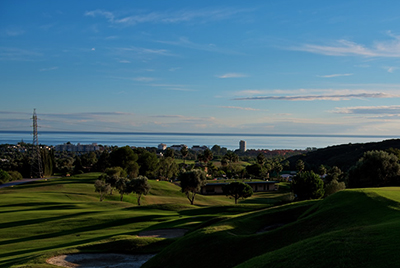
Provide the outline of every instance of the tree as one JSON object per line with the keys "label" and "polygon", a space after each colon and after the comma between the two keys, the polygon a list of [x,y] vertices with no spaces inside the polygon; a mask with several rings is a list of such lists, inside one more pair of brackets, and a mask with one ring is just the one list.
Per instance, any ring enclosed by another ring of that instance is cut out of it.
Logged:
{"label": "tree", "polygon": [[279,162],[275,162],[273,166],[273,168],[278,178],[280,177],[280,173],[283,169],[283,167],[281,163]]}
{"label": "tree", "polygon": [[83,167],[81,158],[79,156],[75,156],[75,160],[73,166],[74,164],[74,174],[82,174],[83,172]]}
{"label": "tree", "polygon": [[140,167],[139,172],[140,175],[148,177],[155,177],[157,169],[158,169],[159,159],[158,159],[156,154],[152,153],[149,152],[145,150],[140,150],[139,148],[135,150],[140,151],[139,156],[138,163]]}
{"label": "tree", "polygon": [[6,183],[6,182],[10,181],[11,177],[7,172],[1,169],[0,170],[0,184]]}
{"label": "tree", "polygon": [[105,171],[106,174],[103,174],[98,178],[104,180],[106,183],[110,185],[110,193],[112,196],[113,192],[113,189],[116,188],[117,183],[119,179],[127,176],[127,174],[125,170],[124,170],[120,167],[115,167],[111,168],[107,168]]}
{"label": "tree", "polygon": [[126,170],[127,174],[130,178],[134,178],[138,176],[139,174],[140,167],[138,163],[133,161],[129,162],[127,167]]}
{"label": "tree", "polygon": [[324,197],[324,184],[321,178],[316,174],[312,171],[307,171],[297,174],[293,179],[291,185],[292,190],[295,195],[297,195],[297,199],[299,200],[318,199]]}
{"label": "tree", "polygon": [[346,187],[344,182],[339,182],[335,179],[333,179],[333,180],[326,184],[324,189],[325,191],[325,196],[328,196],[333,194],[341,190],[344,190]]}
{"label": "tree", "polygon": [[216,155],[220,155],[221,149],[222,148],[218,145],[214,145],[211,149],[212,152]]}
{"label": "tree", "polygon": [[263,172],[263,170],[262,166],[258,163],[255,164],[246,166],[246,168],[245,168],[247,172],[250,176],[259,177],[261,177]]}
{"label": "tree", "polygon": [[147,194],[151,188],[150,184],[148,182],[148,178],[144,176],[140,176],[136,178],[135,178],[130,181],[130,187],[133,193],[136,193],[137,197],[137,201],[139,206],[141,205],[141,199],[142,195],[147,195]]}
{"label": "tree", "polygon": [[318,174],[322,176],[326,174],[327,172],[327,170],[325,166],[321,164],[318,169]]}
{"label": "tree", "polygon": [[399,184],[400,168],[399,160],[396,155],[388,153],[384,151],[369,151],[364,153],[363,157],[349,170],[348,184],[350,188],[359,187],[377,187],[397,185]]}
{"label": "tree", "polygon": [[208,149],[204,150],[203,155],[203,161],[207,166],[207,163],[213,159],[213,154],[211,150],[207,148]]}
{"label": "tree", "polygon": [[83,154],[81,158],[83,169],[89,172],[90,172],[95,165],[96,165],[97,161],[97,156],[95,152],[91,152],[89,153]]}
{"label": "tree", "polygon": [[167,158],[162,158],[160,161],[158,169],[158,176],[160,179],[164,179],[168,180],[174,177],[178,174],[179,168],[174,159],[170,157],[165,157]]}
{"label": "tree", "polygon": [[110,157],[110,161],[112,166],[119,166],[123,168],[124,169],[126,169],[132,161],[136,161],[138,160],[138,156],[129,146],[125,146],[116,149],[111,152]]}
{"label": "tree", "polygon": [[132,190],[129,186],[130,180],[126,178],[119,178],[116,182],[116,183],[115,187],[120,194],[120,201],[124,200],[123,199],[123,195],[125,194],[129,194]]}
{"label": "tree", "polygon": [[104,201],[102,200],[106,197],[104,196],[109,193],[111,189],[111,186],[103,180],[101,179],[97,179],[95,182],[94,186],[95,188],[95,192],[99,192],[100,194],[100,201]]}
{"label": "tree", "polygon": [[340,168],[339,169],[336,165],[328,170],[324,179],[326,184],[334,180],[338,181],[338,182],[343,180],[343,173]]}
{"label": "tree", "polygon": [[106,150],[104,150],[101,154],[97,163],[96,162],[97,170],[103,172],[104,172],[106,168],[110,167],[111,166],[110,161],[110,155],[108,151]]}
{"label": "tree", "polygon": [[164,157],[167,157],[174,158],[174,150],[170,148],[167,148],[164,154]]}
{"label": "tree", "polygon": [[298,172],[302,172],[305,168],[305,165],[304,160],[303,162],[300,158],[298,161],[297,159],[296,165],[296,169]]}
{"label": "tree", "polygon": [[187,147],[186,146],[182,146],[180,151],[182,155],[182,158],[184,159],[184,163],[185,165],[185,160],[189,152]]}
{"label": "tree", "polygon": [[186,196],[190,202],[191,206],[192,204],[193,206],[196,193],[200,191],[202,186],[206,185],[206,173],[200,169],[196,169],[191,171],[183,173],[179,176],[181,187],[182,193],[185,193]]}
{"label": "tree", "polygon": [[223,187],[223,191],[226,196],[232,196],[235,200],[235,204],[237,204],[237,200],[241,198],[245,199],[246,198],[252,196],[253,192],[252,188],[247,184],[240,182],[233,182],[228,184]]}
{"label": "tree", "polygon": [[43,173],[44,176],[50,176],[53,174],[54,158],[54,151],[52,150],[41,149],[40,152],[42,161]]}
{"label": "tree", "polygon": [[[228,165],[230,166],[232,162],[238,162],[239,158],[238,155],[237,155],[232,151],[227,151],[227,152],[222,159],[227,161]],[[222,164],[222,161],[221,162]]]}
{"label": "tree", "polygon": [[257,156],[257,163],[261,165],[263,165],[266,160],[266,158],[264,154],[260,152]]}

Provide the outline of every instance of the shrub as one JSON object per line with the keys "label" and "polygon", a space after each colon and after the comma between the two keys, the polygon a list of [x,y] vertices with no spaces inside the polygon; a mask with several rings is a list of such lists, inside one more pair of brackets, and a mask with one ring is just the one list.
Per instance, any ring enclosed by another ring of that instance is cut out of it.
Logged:
{"label": "shrub", "polygon": [[11,177],[7,172],[1,169],[0,170],[0,184],[6,183],[6,182],[10,181]]}
{"label": "shrub", "polygon": [[308,171],[302,172],[295,176],[292,182],[291,187],[293,192],[297,197],[298,201],[299,200],[318,199],[324,197],[324,185],[322,179],[316,174],[312,171]]}
{"label": "shrub", "polygon": [[12,181],[17,180],[23,179],[23,177],[20,172],[16,171],[8,171],[8,173],[10,176]]}
{"label": "shrub", "polygon": [[344,182],[339,182],[335,179],[325,185],[325,196],[328,196],[333,194],[341,190],[344,190],[346,187]]}
{"label": "shrub", "polygon": [[363,156],[349,171],[348,184],[350,188],[361,187],[359,188],[370,187],[377,187],[399,185],[400,165],[398,162],[399,160],[396,155],[388,153],[384,151],[367,151]]}

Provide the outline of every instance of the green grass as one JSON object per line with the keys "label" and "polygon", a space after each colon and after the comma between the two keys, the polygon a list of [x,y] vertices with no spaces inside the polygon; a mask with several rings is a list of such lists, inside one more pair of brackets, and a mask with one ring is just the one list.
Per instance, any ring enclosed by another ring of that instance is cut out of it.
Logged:
{"label": "green grass", "polygon": [[[94,173],[65,178],[58,178],[0,189],[0,267],[55,267],[45,263],[46,258],[63,253],[91,252],[158,253],[144,267],[198,267],[361,267],[400,267],[400,260],[395,252],[400,245],[397,237],[400,233],[400,188],[355,189],[342,191],[323,200],[299,202],[285,205],[279,205],[288,193],[287,184],[282,183],[279,191],[258,193],[234,206],[234,200],[224,196],[196,196],[195,205],[191,206],[179,187],[172,183],[160,181],[150,181],[152,188],[149,194],[142,199],[142,206],[136,206],[136,195],[127,195],[121,203],[117,193],[100,203],[98,193],[94,192],[93,183],[100,174]],[[184,237],[177,239],[149,238],[136,236],[140,231],[164,228],[184,228],[190,230]]]}
{"label": "green grass", "polygon": [[[50,179],[46,181],[40,181],[8,188],[0,189],[0,267],[44,267],[51,266],[44,263],[46,258],[64,252],[72,252],[100,250],[107,251],[123,251],[128,248],[128,253],[157,252],[175,240],[171,239],[161,239],[139,238],[134,235],[143,230],[166,228],[185,228],[192,231],[219,221],[221,217],[231,216],[268,206],[270,204],[261,202],[235,206],[234,201],[224,196],[207,196],[197,195],[194,206],[190,205],[185,195],[180,191],[180,187],[172,183],[161,181],[150,181],[152,187],[150,193],[142,198],[142,206],[136,206],[136,195],[124,195],[123,202],[119,201],[119,194],[115,192],[113,196],[108,196],[103,202],[99,202],[99,194],[94,192],[94,182],[100,174],[94,173],[70,177]],[[264,198],[254,196],[255,200]]]}
{"label": "green grass", "polygon": [[[394,251],[400,246],[400,241],[396,238],[400,233],[400,196],[400,188],[383,188],[379,189],[370,189],[348,190],[337,193],[324,200],[303,202],[265,209],[261,211],[246,213],[225,219],[211,226],[195,231],[169,246],[142,267],[159,267],[158,263],[164,263],[163,267],[238,267],[242,268],[259,267],[400,267],[400,259]],[[278,228],[264,232],[257,233],[265,226],[274,226]]]}

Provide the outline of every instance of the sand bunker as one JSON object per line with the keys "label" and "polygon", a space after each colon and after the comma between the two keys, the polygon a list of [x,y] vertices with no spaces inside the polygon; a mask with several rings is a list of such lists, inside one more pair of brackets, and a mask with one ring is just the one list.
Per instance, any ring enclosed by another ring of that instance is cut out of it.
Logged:
{"label": "sand bunker", "polygon": [[154,256],[154,254],[149,254],[135,255],[106,253],[102,254],[90,253],[92,254],[78,254],[62,255],[51,258],[47,260],[47,263],[63,267],[72,268],[78,267],[81,268],[123,268],[128,267],[137,268],[141,267],[144,263]]}
{"label": "sand bunker", "polygon": [[[92,253],[88,254],[80,253],[78,254],[62,255],[53,257],[48,259],[47,263],[63,267],[72,268],[78,267],[81,268],[126,268],[124,267],[138,268],[155,255],[153,254],[130,255],[126,254],[102,253]],[[149,237],[172,238],[180,237],[184,235],[187,231],[186,229],[162,229],[158,230],[144,231],[139,233],[138,237]]]}

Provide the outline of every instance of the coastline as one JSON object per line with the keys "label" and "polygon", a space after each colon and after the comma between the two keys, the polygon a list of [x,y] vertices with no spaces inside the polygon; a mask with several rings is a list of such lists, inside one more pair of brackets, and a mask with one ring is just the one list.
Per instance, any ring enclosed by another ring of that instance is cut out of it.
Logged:
{"label": "coastline", "polygon": [[[118,132],[62,131],[39,131],[39,143],[45,145],[53,146],[70,142],[74,144],[89,144],[96,143],[100,145],[117,146],[156,147],[161,143],[171,146],[177,144],[184,144],[190,147],[197,145],[211,147],[216,144],[222,147],[226,147],[230,150],[235,150],[239,148],[239,140],[245,140],[249,149],[271,150],[280,149],[305,149],[309,147],[322,148],[341,144],[377,142],[383,140],[400,138],[400,136],[378,135],[356,135],[314,134],[273,134],[269,133],[265,134],[255,133],[192,133],[170,132]],[[32,142],[32,131],[22,131],[0,130],[0,144],[16,144],[22,141],[28,143]]]}

